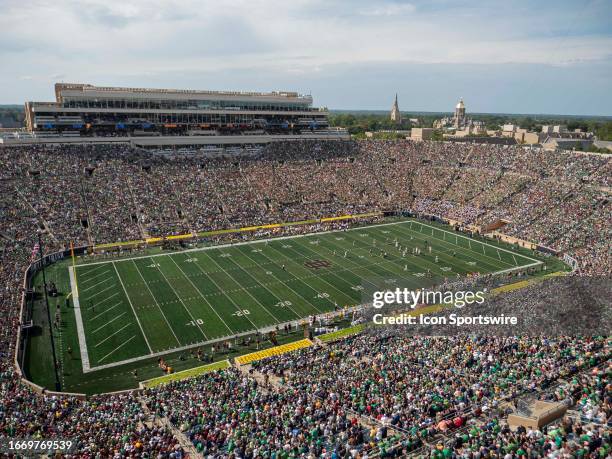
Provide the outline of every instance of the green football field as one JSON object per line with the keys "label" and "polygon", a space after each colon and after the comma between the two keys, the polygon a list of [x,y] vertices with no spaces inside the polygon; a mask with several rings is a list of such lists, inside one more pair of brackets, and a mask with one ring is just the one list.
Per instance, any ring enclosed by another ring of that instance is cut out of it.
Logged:
{"label": "green football field", "polygon": [[[472,239],[452,231],[410,220],[310,235],[280,238],[124,259],[109,260],[70,267],[70,279],[83,372],[87,373],[224,340],[231,336],[251,334],[256,330],[264,332],[308,317],[363,303],[362,294],[370,288],[393,287],[421,288],[473,272],[490,273],[537,265],[540,261],[498,244]],[[417,256],[411,254],[416,246],[423,252]],[[426,240],[432,248],[431,254],[425,247]]]}

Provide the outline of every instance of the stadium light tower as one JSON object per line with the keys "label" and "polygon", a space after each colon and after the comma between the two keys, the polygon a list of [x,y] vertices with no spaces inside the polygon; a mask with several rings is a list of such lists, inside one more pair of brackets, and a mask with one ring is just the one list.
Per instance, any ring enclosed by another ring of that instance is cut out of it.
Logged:
{"label": "stadium light tower", "polygon": [[54,369],[55,379],[55,387],[56,391],[61,391],[61,385],[59,375],[59,370],[56,357],[53,330],[51,319],[50,307],[48,299],[47,287],[45,270],[44,255],[41,232],[40,228],[38,231],[38,239],[40,258],[40,262],[43,279],[43,285],[45,304],[48,320],[49,329]]}

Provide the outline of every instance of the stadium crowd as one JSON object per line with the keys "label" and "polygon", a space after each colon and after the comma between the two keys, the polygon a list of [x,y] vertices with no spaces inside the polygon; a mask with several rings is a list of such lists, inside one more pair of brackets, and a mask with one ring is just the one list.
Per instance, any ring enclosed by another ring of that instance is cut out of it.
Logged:
{"label": "stadium crowd", "polygon": [[384,425],[369,429],[360,423],[358,417],[349,415],[337,402],[321,400],[309,392],[289,388],[277,392],[260,386],[256,380],[235,369],[230,369],[194,379],[171,383],[160,389],[149,391],[144,395],[151,409],[161,416],[165,416],[187,434],[198,450],[205,456],[215,457],[221,454],[233,454],[238,457],[335,457],[354,457],[358,454],[364,455],[381,442],[390,441]]}
{"label": "stadium crowd", "polygon": [[[31,233],[39,227],[46,231],[53,247],[135,240],[150,237],[309,219],[345,214],[380,211],[409,211],[453,220],[487,229],[495,224],[502,233],[573,255],[579,259],[584,274],[607,274],[611,266],[611,256],[607,242],[610,238],[609,178],[612,167],[608,158],[602,155],[550,152],[503,146],[462,145],[443,142],[416,143],[407,141],[329,142],[304,141],[272,144],[254,155],[237,158],[215,158],[189,157],[174,159],[154,156],[122,146],[82,146],[3,148],[0,152],[0,160],[8,166],[0,173],[8,217],[0,230],[10,238]],[[27,227],[18,235],[14,234],[20,223]]]}
{"label": "stadium crowd", "polygon": [[274,357],[254,364],[259,371],[282,377],[282,384],[339,404],[345,409],[376,420],[404,432],[413,447],[449,428],[449,419],[455,427],[460,427],[474,414],[486,413],[497,408],[503,401],[532,391],[536,388],[546,388],[559,378],[570,375],[579,368],[593,366],[596,362],[608,360],[610,351],[603,340],[585,341],[581,339],[561,338],[557,340],[537,338],[405,337],[389,337],[367,334],[346,341],[332,350],[312,348],[301,352],[300,356],[293,355]]}
{"label": "stadium crowd", "polygon": [[[456,438],[424,454],[433,457],[606,457],[610,455],[610,367],[594,376],[584,376],[581,370],[609,359],[610,341],[572,338],[550,339],[397,338],[367,335],[256,364],[255,371],[281,378],[280,387],[266,387],[232,369],[136,394],[99,396],[86,400],[65,396],[40,395],[21,383],[13,364],[24,271],[35,255],[39,231],[43,236],[45,253],[69,247],[174,234],[376,211],[410,211],[459,221],[466,225],[502,225],[498,231],[570,254],[578,260],[581,275],[609,275],[612,265],[609,189],[612,166],[607,156],[572,153],[554,153],[513,147],[432,142],[306,142],[272,143],[252,158],[161,158],[123,146],[0,147],[0,313],[4,326],[0,331],[0,437],[69,435],[79,440],[76,457],[183,457],[187,454],[169,427],[154,422],[161,415],[189,438],[199,452],[210,457],[366,457],[374,451],[384,456],[425,449],[449,430],[461,430]],[[568,392],[575,396],[580,415],[544,432],[510,432],[495,415],[501,401],[573,376]],[[291,232],[324,229],[323,224],[289,228]]]}
{"label": "stadium crowd", "polygon": [[156,425],[149,420],[138,399],[132,395],[106,395],[85,400],[67,396],[62,397],[47,395],[41,396],[19,381],[14,372],[9,370],[0,374],[0,381],[2,385],[2,401],[0,412],[0,437],[44,439],[68,439],[76,442],[74,457],[94,458],[121,457],[163,457],[177,459],[185,457],[185,452],[168,428]]}

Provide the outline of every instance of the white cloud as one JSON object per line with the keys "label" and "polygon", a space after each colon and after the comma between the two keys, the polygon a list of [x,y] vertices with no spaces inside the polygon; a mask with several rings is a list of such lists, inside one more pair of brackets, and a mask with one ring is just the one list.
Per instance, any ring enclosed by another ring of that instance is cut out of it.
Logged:
{"label": "white cloud", "polygon": [[[1,0],[3,11],[0,17],[0,82],[6,93],[0,92],[0,100],[18,93],[25,99],[30,97],[27,82],[17,83],[26,75],[49,86],[48,94],[52,95],[51,83],[59,74],[64,81],[80,81],[101,84],[126,84],[142,78],[141,84],[172,81],[189,81],[192,75],[218,76],[220,88],[225,82],[219,77],[233,71],[242,75],[242,90],[266,83],[261,80],[271,74],[297,82],[310,73],[322,75],[339,66],[369,65],[373,67],[387,63],[444,64],[543,64],[559,66],[576,66],[591,62],[610,62],[612,38],[605,21],[606,4],[593,2],[591,8],[559,6],[555,8],[503,2],[364,0],[134,0]],[[589,31],[590,22],[597,22],[598,26]],[[196,79],[193,87],[202,87]],[[269,90],[277,83],[270,81]]]}
{"label": "white cloud", "polygon": [[372,7],[366,8],[360,11],[360,14],[367,16],[397,16],[415,12],[416,8],[413,4],[407,3],[400,4],[394,3],[390,3],[386,4],[383,2],[376,4],[375,2]]}

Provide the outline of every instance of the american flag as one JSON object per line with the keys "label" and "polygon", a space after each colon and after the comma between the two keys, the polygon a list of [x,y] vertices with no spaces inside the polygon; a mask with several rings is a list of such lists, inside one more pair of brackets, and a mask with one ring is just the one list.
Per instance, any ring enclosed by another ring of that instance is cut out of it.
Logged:
{"label": "american flag", "polygon": [[33,248],[32,250],[31,257],[31,262],[35,261],[35,260],[37,257],[40,247],[38,243],[36,243]]}

